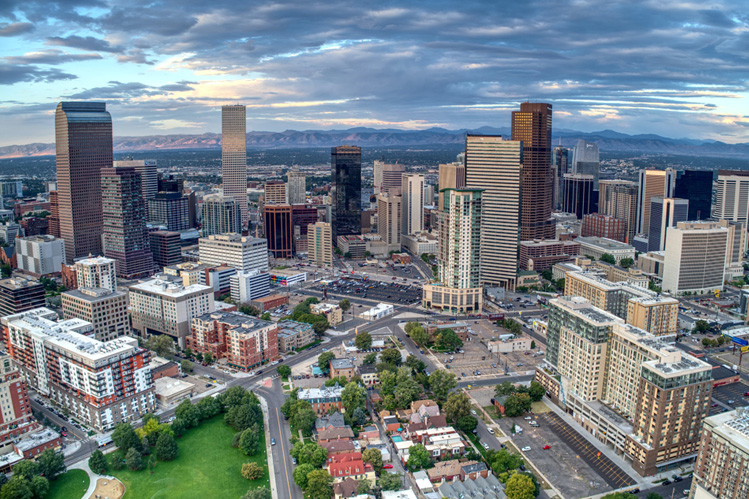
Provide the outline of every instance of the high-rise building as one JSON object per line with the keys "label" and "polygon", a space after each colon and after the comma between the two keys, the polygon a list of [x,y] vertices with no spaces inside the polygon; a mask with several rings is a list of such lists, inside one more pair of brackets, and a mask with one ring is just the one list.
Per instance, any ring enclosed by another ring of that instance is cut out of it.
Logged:
{"label": "high-rise building", "polygon": [[402,212],[403,208],[402,197],[399,195],[377,194],[377,206],[378,222],[377,231],[383,241],[388,247],[388,251],[399,251],[403,217]]}
{"label": "high-rise building", "polygon": [[520,111],[512,111],[512,141],[522,141],[523,146],[521,187],[520,230],[520,240],[553,239],[556,233],[556,224],[551,216],[553,187],[553,177],[551,166],[552,105],[545,103],[535,103],[525,102],[520,104]]}
{"label": "high-rise building", "polygon": [[431,184],[424,184],[424,202],[425,206],[433,206],[435,193],[435,186]]}
{"label": "high-rise building", "polygon": [[141,181],[141,190],[145,205],[147,210],[148,200],[153,199],[158,191],[158,181],[157,160],[130,160],[126,160],[114,161],[114,168],[127,167],[132,167],[140,175]]}
{"label": "high-rise building", "polygon": [[743,264],[743,256],[747,250],[748,235],[744,225],[740,222],[735,221],[719,220],[718,223],[722,226],[728,228],[728,252],[726,264],[726,273],[725,280],[729,281],[738,278],[743,278],[744,273]]}
{"label": "high-rise building", "polygon": [[39,235],[16,239],[16,250],[18,269],[27,274],[37,277],[60,273],[62,264],[64,261],[64,241],[53,236],[49,235]]}
{"label": "high-rise building", "polygon": [[[523,161],[523,145],[517,141],[504,141],[501,136],[476,135],[467,134],[465,149],[465,183],[468,188],[484,190],[481,194],[481,236],[480,281],[483,285],[507,287],[511,289],[515,287],[517,272],[518,222],[520,214],[521,172]],[[440,191],[440,198],[444,198]]]}
{"label": "high-rise building", "polygon": [[93,324],[80,319],[70,319],[59,321],[56,312],[46,308],[39,308],[3,318],[8,352],[24,374],[30,385],[39,393],[55,401],[72,417],[102,432],[110,431],[119,423],[137,418],[156,409],[152,376],[149,364],[150,352],[140,347],[136,338],[123,337],[103,342],[92,337]]}
{"label": "high-rise building", "polygon": [[[459,189],[466,186],[466,169],[465,156],[463,156],[463,161],[459,161],[445,164],[439,164],[438,183],[438,189],[440,190],[448,188]],[[438,207],[439,211],[443,211],[443,207],[441,203],[443,202],[443,196],[438,195]]]}
{"label": "high-rise building", "polygon": [[264,190],[264,205],[273,204],[286,204],[288,199],[287,194],[287,185],[284,181],[273,180],[265,183]]}
{"label": "high-rise building", "polygon": [[681,294],[687,292],[701,294],[723,289],[726,265],[732,248],[728,241],[729,229],[717,222],[679,222],[676,226],[667,228],[662,287],[663,291],[673,294]]}
{"label": "high-rise building", "polygon": [[481,245],[483,241],[481,237],[482,197],[482,189],[463,188],[463,189],[442,189],[440,195],[444,197],[443,204],[445,210],[440,225],[440,241],[438,257],[438,283],[423,286],[423,307],[428,308],[436,308],[453,312],[480,312],[482,308],[482,290],[480,276]]}
{"label": "high-rise building", "polygon": [[268,255],[268,244],[266,239],[258,238],[236,234],[225,234],[221,235],[213,235],[199,240],[199,248],[200,262],[216,266],[225,264],[247,272],[255,270],[264,271],[269,270]]}
{"label": "high-rise building", "polygon": [[32,412],[26,384],[17,368],[12,361],[12,357],[5,353],[0,353],[0,400],[4,400],[3,409],[0,413],[0,452],[7,454],[6,448],[12,445],[14,440],[36,429],[38,424]]}
{"label": "high-rise building", "polygon": [[689,200],[689,210],[687,220],[696,221],[710,218],[712,212],[711,208],[712,204],[713,171],[701,170],[685,170],[676,172],[674,192],[674,197]]}
{"label": "high-rise building", "polygon": [[307,231],[307,244],[308,258],[309,262],[321,266],[333,266],[332,233],[331,224],[323,222],[317,222],[308,226]]}
{"label": "high-rise building", "polygon": [[201,213],[202,225],[201,230],[203,237],[215,234],[234,233],[241,233],[242,227],[241,210],[235,199],[226,196],[216,195],[210,195],[205,197],[202,204]]}
{"label": "high-rise building", "polygon": [[292,221],[294,252],[303,252],[307,251],[307,241],[308,227],[318,221],[318,205],[297,204],[292,206]]}
{"label": "high-rise building", "polygon": [[116,264],[114,259],[102,257],[92,257],[75,261],[75,268],[77,287],[98,288],[104,288],[113,291],[117,290]]}
{"label": "high-rise building", "polygon": [[688,220],[689,202],[685,199],[656,197],[651,198],[650,223],[648,234],[648,251],[662,251],[665,249],[667,228],[676,226],[676,223]]}
{"label": "high-rise building", "polygon": [[288,197],[288,203],[292,205],[297,204],[305,204],[306,200],[306,174],[297,170],[293,170],[287,173]]}
{"label": "high-rise building", "polygon": [[374,194],[385,194],[400,195],[402,184],[402,177],[405,172],[405,167],[401,164],[389,164],[376,160],[374,163]]}
{"label": "high-rise building", "polygon": [[155,266],[159,269],[168,266],[177,264],[182,262],[181,247],[181,238],[180,233],[167,231],[154,231],[149,234],[150,240],[150,245]]}
{"label": "high-rise building", "polygon": [[101,102],[60,102],[57,107],[55,118],[57,178],[57,191],[60,226],[60,237],[65,240],[66,262],[71,264],[74,259],[92,254],[102,254],[102,233],[101,170],[112,166],[113,157],[112,128],[111,116],[106,110],[106,104]]}
{"label": "high-rise building", "polygon": [[625,243],[625,225],[624,221],[611,216],[598,213],[591,213],[583,216],[583,221],[581,229],[581,237],[601,237],[611,239]]}
{"label": "high-rise building", "polygon": [[402,178],[402,228],[402,234],[411,235],[423,231],[424,227],[424,176],[420,174],[404,174]]}
{"label": "high-rise building", "polygon": [[357,146],[350,146],[346,145],[332,148],[331,153],[331,185],[333,241],[337,241],[337,236],[348,235],[361,235],[361,148]]}
{"label": "high-rise building", "polygon": [[265,297],[270,294],[270,274],[267,272],[254,271],[250,272],[238,271],[230,277],[230,291],[232,300],[238,303],[248,303],[256,299]]}
{"label": "high-rise building", "polygon": [[699,450],[694,468],[694,476],[689,497],[693,499],[744,499],[749,497],[749,429],[749,410],[743,406],[733,411],[718,414],[705,418],[701,435]]}
{"label": "high-rise building", "polygon": [[104,255],[115,260],[117,274],[127,280],[149,276],[153,273],[154,267],[146,221],[145,206],[141,190],[142,186],[140,175],[132,167],[104,168],[101,175],[102,198]]}
{"label": "high-rise building", "polygon": [[78,289],[64,292],[60,295],[63,314],[64,319],[78,318],[90,322],[94,327],[94,337],[101,341],[108,341],[130,333],[130,324],[127,293],[119,291],[113,291],[101,288],[89,288],[83,287]]}
{"label": "high-rise building", "polygon": [[7,279],[0,280],[0,317],[2,317],[45,306],[46,303],[44,286],[40,282],[27,277],[18,275]]}
{"label": "high-rise building", "polygon": [[715,218],[741,222],[746,228],[749,221],[749,171],[745,171],[719,170],[716,188],[716,203],[712,214]]}
{"label": "high-rise building", "polygon": [[554,194],[553,205],[555,209],[561,205],[562,195],[562,180],[565,173],[572,173],[571,163],[572,155],[569,149],[560,145],[553,148],[552,153],[552,166],[554,177]]}
{"label": "high-rise building", "polygon": [[292,208],[289,204],[269,204],[264,207],[264,234],[267,241],[267,250],[273,254],[274,258],[292,258],[293,254]]}
{"label": "high-rise building", "polygon": [[189,201],[181,192],[174,192],[162,191],[157,193],[155,197],[148,201],[148,218],[150,223],[164,225],[168,231],[179,231],[189,229],[191,224]]}
{"label": "high-rise building", "polygon": [[595,183],[595,178],[591,175],[577,174],[565,174],[563,180],[562,211],[568,213],[572,213],[576,215],[578,219],[582,219],[587,214],[597,212],[598,198],[598,192],[594,189]]}
{"label": "high-rise building", "polygon": [[246,107],[242,105],[228,105],[222,107],[222,176],[223,194],[234,199],[240,207],[242,225],[246,226],[249,219],[247,192],[247,168],[246,145]]}
{"label": "high-rise building", "polygon": [[597,144],[579,139],[574,149],[573,160],[573,173],[578,174],[591,175],[594,179],[594,190],[599,190],[599,176],[600,164],[599,149]]}
{"label": "high-rise building", "polygon": [[637,201],[638,189],[637,185],[633,182],[622,180],[601,180],[599,183],[599,191],[598,212],[618,219],[624,221],[625,238],[623,241],[631,245],[636,234],[637,222]]}
{"label": "high-rise building", "polygon": [[647,234],[650,226],[650,213],[651,205],[650,200],[654,197],[664,197],[668,198],[673,197],[673,190],[675,174],[673,169],[668,168],[665,170],[640,170],[639,175],[638,198],[637,204],[638,208],[636,234]]}
{"label": "high-rise building", "polygon": [[49,220],[48,234],[60,239],[60,228],[59,205],[59,198],[58,193],[55,189],[54,191],[50,191],[50,214],[48,218]]}

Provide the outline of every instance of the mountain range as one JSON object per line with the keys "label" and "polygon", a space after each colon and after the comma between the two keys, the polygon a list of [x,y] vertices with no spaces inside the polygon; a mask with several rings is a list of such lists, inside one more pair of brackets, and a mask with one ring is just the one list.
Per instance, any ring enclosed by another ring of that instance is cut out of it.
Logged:
{"label": "mountain range", "polygon": [[[466,133],[511,135],[509,128],[482,127],[477,129],[448,130],[441,128],[431,128],[423,130],[412,130],[357,128],[341,130],[288,130],[281,132],[254,131],[247,134],[247,148],[298,148],[329,147],[344,144],[352,144],[369,147],[432,146],[461,144]],[[553,142],[568,147],[574,146],[577,141],[581,139],[597,143],[602,153],[623,152],[713,157],[749,157],[749,143],[730,144],[718,141],[682,138],[674,139],[652,134],[630,135],[610,130],[594,132],[583,132],[572,130],[560,129],[554,131]],[[214,133],[195,134],[156,135],[133,137],[114,137],[114,152],[129,152],[182,149],[219,149],[221,145],[221,135]],[[34,143],[23,145],[0,146],[0,158],[8,158],[51,155],[55,154],[55,143]]]}

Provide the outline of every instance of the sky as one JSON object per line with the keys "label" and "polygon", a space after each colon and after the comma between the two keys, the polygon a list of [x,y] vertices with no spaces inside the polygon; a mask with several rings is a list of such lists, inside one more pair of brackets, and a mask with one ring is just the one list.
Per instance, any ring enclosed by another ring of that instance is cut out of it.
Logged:
{"label": "sky", "polygon": [[524,100],[552,103],[555,127],[585,131],[611,129],[630,134],[652,133],[675,138],[685,137],[749,143],[749,11],[746,0],[707,2],[664,0],[629,1],[593,0],[381,1],[295,0],[281,2],[222,0],[0,0],[0,145],[54,142],[54,109],[60,100],[104,100],[113,118],[114,136],[128,136],[220,132],[220,105],[247,104],[248,130],[277,131],[363,127],[408,129],[502,127],[510,125],[510,111]]}

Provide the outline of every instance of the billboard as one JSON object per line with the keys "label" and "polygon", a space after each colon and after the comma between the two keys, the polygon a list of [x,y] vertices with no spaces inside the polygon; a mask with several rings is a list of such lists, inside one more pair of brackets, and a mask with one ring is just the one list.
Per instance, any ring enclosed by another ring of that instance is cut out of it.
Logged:
{"label": "billboard", "polygon": [[733,336],[728,335],[724,335],[731,339],[732,342],[743,347],[749,346],[749,341],[746,340],[742,338],[738,338]]}

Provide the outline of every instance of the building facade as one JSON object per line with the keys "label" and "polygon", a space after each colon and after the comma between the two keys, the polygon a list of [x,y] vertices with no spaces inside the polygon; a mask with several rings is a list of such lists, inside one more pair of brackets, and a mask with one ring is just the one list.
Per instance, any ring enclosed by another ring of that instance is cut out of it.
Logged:
{"label": "building facade", "polygon": [[230,290],[232,300],[238,303],[248,303],[254,300],[268,296],[270,293],[270,275],[268,272],[254,271],[247,272],[243,271],[239,271],[230,277]]}
{"label": "building facade", "polygon": [[664,251],[666,242],[666,233],[668,228],[676,226],[677,223],[687,221],[689,209],[689,202],[685,199],[656,197],[651,198],[650,223],[648,235],[648,251]]}
{"label": "building facade", "polygon": [[0,317],[2,317],[45,306],[46,303],[44,286],[38,281],[22,276],[15,276],[7,279],[0,280]]}
{"label": "building facade", "polygon": [[389,250],[399,251],[400,247],[400,239],[402,232],[402,226],[403,218],[402,214],[403,206],[403,200],[400,195],[384,194],[379,194],[377,197],[377,206],[378,222],[377,231],[384,242],[388,245]]}
{"label": "building facade", "polygon": [[214,234],[235,233],[241,233],[242,227],[241,209],[235,199],[224,196],[216,195],[211,195],[204,198],[201,209],[201,231],[203,238]]}
{"label": "building facade", "polygon": [[154,231],[149,233],[151,251],[153,256],[154,264],[158,269],[168,266],[177,264],[182,262],[181,245],[181,238],[179,232],[163,231]]}
{"label": "building facade", "polygon": [[638,208],[636,234],[646,234],[650,226],[650,219],[651,199],[658,196],[668,198],[673,197],[673,190],[675,175],[674,169],[668,168],[664,170],[640,170],[639,177],[637,208]]}
{"label": "building facade", "polygon": [[288,203],[292,205],[297,204],[305,204],[306,200],[306,174],[297,170],[292,170],[287,173]]}
{"label": "building facade", "polygon": [[235,200],[239,207],[241,216],[242,226],[246,226],[249,219],[247,191],[246,123],[246,107],[242,105],[228,105],[222,107],[222,176],[223,194]]}
{"label": "building facade", "polygon": [[148,200],[153,199],[158,191],[158,181],[157,160],[120,160],[113,163],[114,168],[126,167],[133,168],[140,175],[141,183],[141,191],[145,207],[147,210]]}
{"label": "building facade", "polygon": [[263,211],[264,219],[264,231],[267,242],[268,251],[272,254],[274,258],[292,258],[293,254],[293,243],[292,210],[291,205],[287,204],[266,204]]}
{"label": "building facade", "polygon": [[319,266],[333,266],[332,231],[331,224],[323,222],[318,222],[308,226],[307,233],[307,241],[308,261]]}
{"label": "building facade", "polygon": [[716,186],[716,203],[713,212],[713,218],[742,222],[746,228],[749,223],[749,172],[741,170],[719,170]]}
{"label": "building facade", "polygon": [[18,269],[27,274],[37,277],[46,276],[52,274],[59,274],[65,257],[64,240],[56,238],[50,235],[37,235],[16,239],[16,250]]}
{"label": "building facade", "polygon": [[14,364],[10,355],[3,353],[0,356],[0,402],[0,443],[0,452],[5,453],[5,449],[12,445],[14,440],[38,428],[39,426],[33,415],[26,385],[18,369]]}
{"label": "building facade", "polygon": [[423,231],[424,225],[424,175],[418,174],[404,174],[402,178],[402,222],[401,224],[402,234],[411,235]]}
{"label": "building facade", "polygon": [[610,216],[597,213],[591,213],[584,216],[581,231],[581,237],[602,237],[622,242],[626,242],[625,225],[625,221]]}
{"label": "building facade", "polygon": [[157,224],[162,226],[169,231],[179,231],[188,229],[192,226],[190,214],[189,200],[180,192],[158,192],[153,199],[148,200],[148,219],[151,224]]}
{"label": "building facade", "polygon": [[709,170],[681,170],[676,172],[674,192],[674,197],[687,200],[689,203],[689,208],[687,220],[692,221],[697,221],[710,218],[712,211],[713,177],[713,171]]}
{"label": "building facade", "polygon": [[338,146],[331,149],[331,186],[333,240],[337,241],[337,236],[354,235],[361,235],[361,148],[357,146]]}
{"label": "building facade", "polygon": [[582,219],[587,214],[597,212],[598,206],[598,194],[595,190],[595,179],[592,175],[576,174],[565,174],[562,183],[562,212],[571,213],[576,215],[578,219]]}
{"label": "building facade", "polygon": [[247,272],[255,270],[264,271],[269,270],[268,257],[268,244],[266,239],[243,236],[239,234],[224,234],[222,235],[213,235],[200,239],[199,246],[200,262],[210,265],[220,265],[225,264]]}
{"label": "building facade", "polygon": [[76,261],[74,266],[76,275],[77,287],[98,288],[108,289],[115,292],[117,286],[116,261],[110,258],[102,257],[93,257]]}
{"label": "building facade", "polygon": [[662,289],[675,295],[687,292],[703,294],[723,289],[726,265],[729,258],[729,229],[715,222],[679,222],[676,227],[671,227],[667,230]]}
{"label": "building facade", "polygon": [[127,294],[120,291],[113,291],[101,288],[83,288],[67,291],[61,294],[61,305],[64,319],[76,318],[84,320],[93,324],[95,338],[101,341],[109,341],[130,334],[130,323]]}

